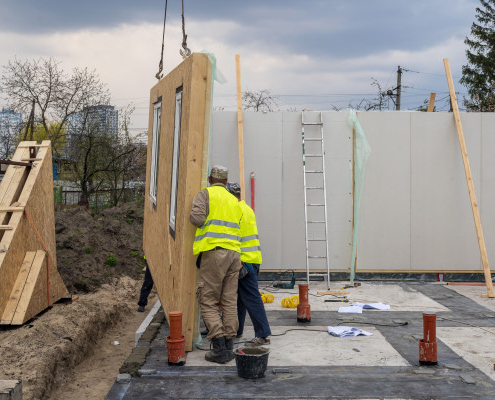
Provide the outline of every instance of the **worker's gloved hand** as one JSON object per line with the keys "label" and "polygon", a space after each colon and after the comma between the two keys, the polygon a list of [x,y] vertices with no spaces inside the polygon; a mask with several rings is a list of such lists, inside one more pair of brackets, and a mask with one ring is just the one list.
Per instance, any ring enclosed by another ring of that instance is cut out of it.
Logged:
{"label": "worker's gloved hand", "polygon": [[239,273],[239,279],[241,279],[245,277],[246,275],[255,273],[255,270],[252,264],[250,263],[248,263],[242,262],[242,267]]}
{"label": "worker's gloved hand", "polygon": [[239,277],[237,278],[241,279],[245,278],[244,277],[248,275],[248,273],[247,269],[243,266],[242,266],[239,272]]}

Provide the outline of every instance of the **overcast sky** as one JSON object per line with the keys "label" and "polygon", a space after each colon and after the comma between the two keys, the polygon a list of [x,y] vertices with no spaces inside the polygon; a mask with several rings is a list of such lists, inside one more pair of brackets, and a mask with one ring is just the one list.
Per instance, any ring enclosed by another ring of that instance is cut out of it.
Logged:
{"label": "overcast sky", "polygon": [[[460,101],[465,90],[458,82],[462,65],[466,63],[464,39],[469,35],[479,0],[255,0],[245,1],[223,0],[184,0],[186,29],[189,48],[193,51],[208,50],[217,56],[218,66],[229,82],[222,85],[216,84],[214,106],[230,110],[236,110],[235,54],[241,54],[242,90],[268,89],[277,96],[280,110],[300,109],[329,110],[333,107],[346,108],[350,102],[357,103],[364,97],[372,97],[377,92],[370,84],[372,78],[378,79],[384,89],[395,88],[397,65],[404,67],[402,109],[416,109],[433,91],[437,93],[438,107],[445,109],[448,90],[442,59],[449,58]],[[112,104],[120,107],[133,102],[136,108],[133,124],[135,130],[147,129],[149,90],[155,83],[161,47],[165,0],[84,0],[0,0],[0,66],[15,58],[30,59],[52,56],[61,61],[63,68],[69,71],[74,67],[88,67],[96,70],[112,92]],[[168,0],[164,61],[164,71],[168,72],[181,62],[180,49],[182,41],[180,0]],[[6,103],[0,99],[0,107]]]}

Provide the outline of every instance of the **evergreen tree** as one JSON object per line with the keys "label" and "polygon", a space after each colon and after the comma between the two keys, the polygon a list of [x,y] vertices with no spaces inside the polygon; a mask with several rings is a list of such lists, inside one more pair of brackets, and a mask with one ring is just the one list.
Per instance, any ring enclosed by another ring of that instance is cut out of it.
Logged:
{"label": "evergreen tree", "polygon": [[473,23],[471,29],[471,36],[465,39],[465,43],[469,48],[466,52],[468,63],[462,67],[462,77],[460,82],[467,87],[471,99],[464,99],[464,104],[468,111],[495,111],[495,0],[480,0],[481,6],[476,8],[476,20],[478,21]]}

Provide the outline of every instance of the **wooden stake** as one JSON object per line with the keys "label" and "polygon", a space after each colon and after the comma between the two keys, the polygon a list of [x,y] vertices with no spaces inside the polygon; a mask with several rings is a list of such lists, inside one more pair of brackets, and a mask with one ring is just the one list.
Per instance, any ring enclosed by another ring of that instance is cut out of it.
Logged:
{"label": "wooden stake", "polygon": [[427,112],[433,112],[434,110],[434,105],[436,94],[437,93],[433,92],[430,94],[430,98]]}
{"label": "wooden stake", "polygon": [[483,234],[478,206],[472,178],[465,140],[456,97],[448,58],[444,59],[444,63],[453,111],[455,123],[457,130],[461,153],[463,161],[465,174],[467,182],[472,211],[477,235],[481,258],[484,271],[487,290],[487,296],[485,297],[495,298],[493,286],[484,237]]}
{"label": "wooden stake", "polygon": [[236,70],[237,92],[237,109],[238,131],[238,137],[239,159],[239,182],[241,189],[241,200],[245,200],[245,189],[244,166],[244,159],[243,136],[243,126],[242,103],[241,80],[240,59],[240,55],[236,55]]}

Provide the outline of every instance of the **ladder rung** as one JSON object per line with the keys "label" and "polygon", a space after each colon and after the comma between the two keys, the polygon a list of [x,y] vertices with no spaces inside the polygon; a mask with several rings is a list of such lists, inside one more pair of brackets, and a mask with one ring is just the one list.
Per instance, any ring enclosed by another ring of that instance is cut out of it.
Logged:
{"label": "ladder rung", "polygon": [[308,241],[326,241],[326,239],[308,239]]}
{"label": "ladder rung", "polygon": [[322,141],[322,138],[305,138],[304,141]]}
{"label": "ladder rung", "polygon": [[324,187],[306,187],[306,189],[324,189]]}
{"label": "ladder rung", "polygon": [[302,125],[323,125],[323,123],[321,122],[310,123],[302,122]]}
{"label": "ladder rung", "polygon": [[309,223],[327,223],[324,221],[306,221]]}
{"label": "ladder rung", "polygon": [[306,170],[305,173],[323,173],[323,171],[321,170]]}
{"label": "ladder rung", "polygon": [[324,256],[308,256],[308,258],[321,259],[325,259],[328,257]]}
{"label": "ladder rung", "polygon": [[305,154],[306,157],[323,157],[323,154]]}
{"label": "ladder rung", "polygon": [[325,206],[325,204],[315,203],[311,203],[307,204],[307,206]]}

